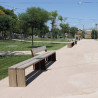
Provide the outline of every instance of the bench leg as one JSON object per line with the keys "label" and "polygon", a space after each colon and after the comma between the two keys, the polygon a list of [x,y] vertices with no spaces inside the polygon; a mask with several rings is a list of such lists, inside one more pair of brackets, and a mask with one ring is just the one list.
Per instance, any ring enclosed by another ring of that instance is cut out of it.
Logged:
{"label": "bench leg", "polygon": [[56,61],[56,54],[55,52],[52,56],[52,61]]}
{"label": "bench leg", "polygon": [[72,44],[72,48],[74,45],[74,41]]}
{"label": "bench leg", "polygon": [[35,69],[33,70],[46,70],[45,63],[45,59],[43,59],[43,60],[35,64],[34,67]]}
{"label": "bench leg", "polygon": [[26,85],[25,72],[25,70],[23,69],[17,69],[17,77],[18,87],[25,87]]}
{"label": "bench leg", "polygon": [[48,61],[48,57],[44,59],[46,60],[45,61],[47,62]]}
{"label": "bench leg", "polygon": [[56,61],[56,53],[53,54],[48,57],[48,61]]}
{"label": "bench leg", "polygon": [[35,64],[34,67],[35,69],[33,70],[39,70],[41,65],[41,62],[39,62]]}
{"label": "bench leg", "polygon": [[48,58],[48,61],[52,61],[52,56],[51,54]]}
{"label": "bench leg", "polygon": [[77,44],[77,41],[75,41],[75,44]]}
{"label": "bench leg", "polygon": [[33,64],[33,70],[35,70],[35,64]]}
{"label": "bench leg", "polygon": [[41,70],[46,70],[45,61],[45,60],[44,58],[41,62]]}
{"label": "bench leg", "polygon": [[9,87],[17,87],[17,77],[16,76],[17,74],[15,69],[8,69],[9,81]]}

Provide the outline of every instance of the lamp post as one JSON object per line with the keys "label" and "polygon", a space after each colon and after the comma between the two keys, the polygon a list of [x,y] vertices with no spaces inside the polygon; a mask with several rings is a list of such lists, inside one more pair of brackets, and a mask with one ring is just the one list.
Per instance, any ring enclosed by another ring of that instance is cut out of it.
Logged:
{"label": "lamp post", "polygon": [[83,32],[84,30],[84,23],[83,25]]}
{"label": "lamp post", "polygon": [[87,2],[89,1],[85,2],[80,2],[82,1],[78,2],[78,5],[82,5],[83,3],[88,4],[98,4],[98,2]]}
{"label": "lamp post", "polygon": [[94,32],[94,40],[95,38],[95,30]]}
{"label": "lamp post", "polygon": [[96,25],[96,30],[98,25],[98,24],[94,24]]}

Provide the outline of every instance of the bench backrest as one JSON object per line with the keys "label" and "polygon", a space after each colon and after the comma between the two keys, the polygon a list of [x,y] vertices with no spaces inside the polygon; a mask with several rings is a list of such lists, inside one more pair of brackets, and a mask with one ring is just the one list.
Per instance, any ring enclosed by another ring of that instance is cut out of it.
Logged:
{"label": "bench backrest", "polygon": [[33,58],[34,56],[34,54],[39,52],[43,51],[47,52],[46,46],[41,46],[43,47],[34,48],[31,50],[32,56]]}

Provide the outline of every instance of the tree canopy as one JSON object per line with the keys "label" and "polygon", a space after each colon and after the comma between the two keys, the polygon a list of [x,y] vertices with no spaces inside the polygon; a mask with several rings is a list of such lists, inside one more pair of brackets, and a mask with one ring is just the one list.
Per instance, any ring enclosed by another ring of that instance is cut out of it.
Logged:
{"label": "tree canopy", "polygon": [[93,39],[97,39],[98,38],[98,34],[97,30],[93,29],[91,35],[92,40]]}
{"label": "tree canopy", "polygon": [[[24,22],[22,24],[23,28],[24,27],[26,26],[27,29],[27,27],[31,27],[32,31],[32,47],[33,45],[33,34],[34,28],[40,29],[44,29],[42,28],[46,25],[45,24],[49,19],[49,12],[45,10],[38,7],[30,7],[32,8],[28,8],[26,12],[27,13],[21,13],[19,16],[20,21]],[[24,25],[25,25],[25,26],[24,26]]]}
{"label": "tree canopy", "polygon": [[[33,36],[34,34],[37,35],[42,38],[43,37],[45,37],[46,33],[49,33],[50,34],[52,38],[58,38],[59,36],[63,36],[61,37],[65,38],[65,33],[67,33],[71,35],[73,38],[75,34],[78,29],[77,27],[70,27],[68,23],[65,23],[65,20],[68,18],[64,18],[64,17],[60,15],[58,17],[58,12],[56,10],[51,12],[49,12],[44,9],[37,7],[35,7],[27,8],[26,12],[22,13],[21,13],[17,16],[14,12],[14,10],[7,9],[1,6],[0,7],[0,32],[1,32],[3,37],[7,35],[7,33],[10,39],[12,38],[12,34],[17,33],[23,33],[26,38],[26,35],[28,35],[32,36],[32,47],[33,45]],[[51,29],[49,32],[50,24],[48,28],[47,24],[48,20],[50,22],[51,20]],[[59,26],[61,27],[58,27],[58,20],[60,21]]]}
{"label": "tree canopy", "polygon": [[70,29],[70,33],[73,38],[78,30],[78,28],[76,27],[71,27]]}
{"label": "tree canopy", "polygon": [[[2,36],[5,36],[6,35],[6,31],[14,32],[12,31],[14,31],[14,27],[15,27],[17,21],[17,17],[12,10],[6,9],[4,7],[0,6],[0,31],[2,31]],[[5,37],[5,39],[6,39],[6,38]]]}

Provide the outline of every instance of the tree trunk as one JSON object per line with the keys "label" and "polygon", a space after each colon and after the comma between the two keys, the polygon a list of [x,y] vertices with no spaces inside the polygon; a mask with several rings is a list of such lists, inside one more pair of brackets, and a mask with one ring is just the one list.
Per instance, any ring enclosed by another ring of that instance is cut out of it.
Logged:
{"label": "tree trunk", "polygon": [[34,28],[32,26],[32,49],[34,44],[33,41],[33,30]]}
{"label": "tree trunk", "polygon": [[6,40],[6,30],[4,33],[4,40]]}
{"label": "tree trunk", "polygon": [[9,39],[12,40],[12,32],[10,30],[10,34]]}
{"label": "tree trunk", "polygon": [[2,40],[4,40],[3,31],[1,31],[2,33]]}

